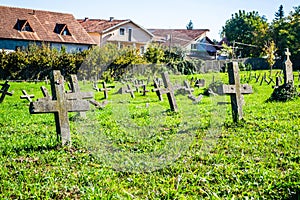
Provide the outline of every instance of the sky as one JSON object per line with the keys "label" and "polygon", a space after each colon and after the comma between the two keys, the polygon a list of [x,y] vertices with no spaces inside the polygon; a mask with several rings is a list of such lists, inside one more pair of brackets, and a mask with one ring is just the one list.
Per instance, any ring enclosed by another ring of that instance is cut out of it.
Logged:
{"label": "sky", "polygon": [[159,0],[102,0],[27,0],[0,0],[0,5],[41,10],[45,10],[57,12],[69,13],[73,14],[75,18],[80,19],[87,17],[91,19],[108,19],[113,16],[116,19],[129,19],[141,26],[147,29],[153,28],[180,29],[185,29],[191,19],[194,29],[209,29],[207,36],[211,39],[221,40],[219,34],[228,19],[230,19],[232,14],[236,13],[240,10],[245,10],[246,12],[257,11],[260,16],[265,16],[270,23],[273,20],[275,12],[277,12],[280,5],[283,5],[284,12],[286,17],[291,11],[295,10],[292,8],[300,5],[299,0],[210,0]]}

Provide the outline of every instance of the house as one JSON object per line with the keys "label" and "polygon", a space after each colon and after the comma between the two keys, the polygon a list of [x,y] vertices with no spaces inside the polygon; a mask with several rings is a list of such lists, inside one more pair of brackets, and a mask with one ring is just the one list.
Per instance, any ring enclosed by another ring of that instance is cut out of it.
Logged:
{"label": "house", "polygon": [[198,57],[204,59],[215,59],[215,56],[218,49],[214,44],[206,35],[209,29],[194,29],[190,30],[184,29],[148,29],[154,36],[153,42],[158,43],[168,48],[177,47],[181,47],[187,52],[187,56],[192,57]]}
{"label": "house", "polygon": [[90,35],[97,44],[98,46],[102,46],[109,42],[116,44],[120,48],[127,47],[131,47],[139,49],[141,54],[144,53],[148,45],[151,41],[153,37],[152,33],[151,33],[146,29],[135,23],[131,19],[121,20],[117,20],[112,17],[108,20],[100,19],[91,19],[87,18],[83,19],[78,19],[78,21],[85,29]]}
{"label": "house", "polygon": [[9,51],[13,50],[26,48],[29,44],[33,43],[40,45],[43,43],[50,45],[50,47],[60,49],[63,45],[67,52],[81,51],[89,48],[96,44],[85,30],[77,21],[72,14],[45,11],[11,7],[0,6],[0,49]]}

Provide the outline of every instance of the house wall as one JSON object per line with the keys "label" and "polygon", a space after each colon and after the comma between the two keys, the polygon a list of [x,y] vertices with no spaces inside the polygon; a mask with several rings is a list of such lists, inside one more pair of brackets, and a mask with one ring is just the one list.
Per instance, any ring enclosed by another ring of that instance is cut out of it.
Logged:
{"label": "house wall", "polygon": [[[15,50],[18,48],[23,49],[28,47],[30,43],[31,44],[34,43],[38,45],[42,45],[40,41],[34,41],[18,40],[0,39],[0,49],[11,50]],[[51,48],[55,48],[59,50],[60,50],[62,46],[64,46],[66,47],[66,51],[70,53],[84,50],[88,49],[90,47],[89,45],[73,44],[55,43],[51,43],[50,46]]]}
{"label": "house wall", "polygon": [[102,41],[101,40],[101,34],[100,34],[96,32],[90,32],[88,33],[90,36],[95,42],[98,46],[101,46]]}

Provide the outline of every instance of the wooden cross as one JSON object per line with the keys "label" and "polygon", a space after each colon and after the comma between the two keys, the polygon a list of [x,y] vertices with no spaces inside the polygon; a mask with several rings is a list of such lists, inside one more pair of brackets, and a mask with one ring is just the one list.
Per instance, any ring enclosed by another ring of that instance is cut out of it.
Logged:
{"label": "wooden cross", "polygon": [[131,97],[134,98],[135,98],[134,92],[133,88],[132,90],[129,84],[127,84],[127,90],[124,92],[129,93],[130,93]]}
{"label": "wooden cross", "polygon": [[112,88],[108,88],[106,87],[106,83],[105,80],[102,84],[103,86],[104,87],[99,90],[104,92],[104,98],[107,99],[108,99],[108,91],[112,90],[110,89]]}
{"label": "wooden cross", "polygon": [[292,65],[293,65],[289,57],[292,54],[290,53],[288,48],[286,48],[286,50],[285,55],[287,56],[284,67],[283,71],[284,73],[284,83],[285,85],[289,83],[292,83],[290,84],[294,85],[293,76],[293,69]]}
{"label": "wooden cross", "polygon": [[[72,74],[71,77],[70,85],[71,93],[80,94],[81,94],[79,84],[79,82],[76,75]],[[93,98],[93,93],[91,92],[85,92],[83,96],[82,95],[78,95],[78,100],[83,99],[89,99]],[[86,113],[84,112],[79,112],[80,117],[84,118],[86,117]]]}
{"label": "wooden cross", "polygon": [[98,93],[100,90],[97,85],[97,84],[96,80],[93,84],[93,89],[97,91]]}
{"label": "wooden cross", "polygon": [[143,93],[141,94],[144,96],[146,96],[146,93],[149,92],[150,92],[150,91],[146,89],[146,84],[143,84],[142,87],[142,91],[139,91]]}
{"label": "wooden cross", "polygon": [[27,94],[26,90],[22,90],[23,95],[19,97],[21,98],[19,99],[26,99],[30,102],[32,102],[32,98],[34,98],[34,95],[30,94],[32,95]]}
{"label": "wooden cross", "polygon": [[159,88],[157,84],[159,84],[158,83],[154,81],[154,84],[155,88],[151,91],[155,91],[157,94],[160,100],[162,100],[162,94],[167,94],[168,99],[171,111],[178,112],[178,108],[175,97],[173,88],[171,83],[169,79],[169,76],[167,72],[163,72],[165,73],[162,73],[162,79],[164,84],[164,88]]}
{"label": "wooden cross", "polygon": [[155,80],[153,80],[154,84],[154,89],[153,87],[152,92],[156,92],[157,95],[160,101],[163,101],[162,93],[163,89],[161,88],[160,88],[158,80],[153,79]]}
{"label": "wooden cross", "polygon": [[83,100],[86,96],[86,94],[82,92],[72,93],[66,93],[64,85],[64,78],[59,70],[55,70],[50,73],[51,90],[52,92],[52,98],[47,97],[39,99],[35,102],[31,102],[29,110],[31,114],[54,113],[56,125],[56,130],[58,139],[61,139],[63,145],[71,144],[70,127],[68,115],[68,112],[81,112],[90,110],[90,105],[87,100]]}
{"label": "wooden cross", "polygon": [[187,83],[189,82],[185,80],[184,83],[184,87],[183,88],[186,93],[187,91],[189,95],[194,95],[191,93],[195,90],[192,88],[191,88],[189,83]]}
{"label": "wooden cross", "polygon": [[244,117],[243,116],[242,108],[243,102],[243,94],[248,94],[253,93],[252,88],[250,85],[246,84],[241,85],[240,83],[239,70],[238,63],[236,62],[230,62],[232,63],[228,63],[228,70],[229,84],[231,85],[222,85],[222,93],[225,94],[230,94],[233,121],[236,122]]}
{"label": "wooden cross", "polygon": [[0,84],[2,87],[0,91],[1,94],[2,92],[0,99],[0,103],[2,103],[6,95],[12,96],[13,94],[13,92],[8,92],[8,90],[10,86],[10,84],[8,84],[8,80],[6,80],[4,84]]}

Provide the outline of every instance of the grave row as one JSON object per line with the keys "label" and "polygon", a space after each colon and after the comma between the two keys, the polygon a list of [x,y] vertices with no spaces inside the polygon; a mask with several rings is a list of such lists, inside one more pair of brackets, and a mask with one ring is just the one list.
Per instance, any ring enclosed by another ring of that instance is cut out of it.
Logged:
{"label": "grave row", "polygon": [[[41,87],[44,97],[32,102],[33,95],[29,95],[24,89],[23,92],[22,99],[27,99],[30,103],[29,110],[30,114],[53,113],[55,118],[57,136],[59,140],[61,140],[63,145],[71,143],[70,129],[70,125],[68,116],[68,112],[79,112],[82,117],[86,117],[84,112],[90,110],[90,103],[99,107],[104,106],[94,100],[93,101],[94,92],[81,92],[78,84],[77,75],[71,75],[70,91],[66,92],[64,78],[59,71],[55,70],[50,73],[51,97],[45,87]],[[232,117],[234,122],[243,119],[243,114],[242,107],[244,103],[243,94],[249,94],[253,92],[251,86],[247,84],[240,84],[239,68],[237,62],[233,62],[228,64],[228,71],[229,85],[222,85],[219,89],[221,94],[229,94],[231,99]],[[159,86],[158,80],[154,80],[154,88],[151,92],[155,92],[160,100],[164,100],[162,95],[167,95],[167,96],[171,111],[178,112],[178,108],[174,92],[176,88],[187,92],[190,99],[201,99],[203,96],[195,97],[192,95],[193,90],[187,81],[184,82],[184,86],[182,87],[173,86],[169,78],[168,72],[162,73],[163,88]],[[293,80],[291,63],[289,60],[289,55],[287,52],[287,58],[285,70],[284,69],[285,78],[284,84],[291,83]],[[4,100],[5,95],[12,95],[12,93],[8,91],[9,87],[8,80],[2,85],[0,102]],[[134,95],[133,91],[128,84],[126,92],[131,94],[132,98]],[[104,82],[102,91],[107,92],[108,90]]]}

